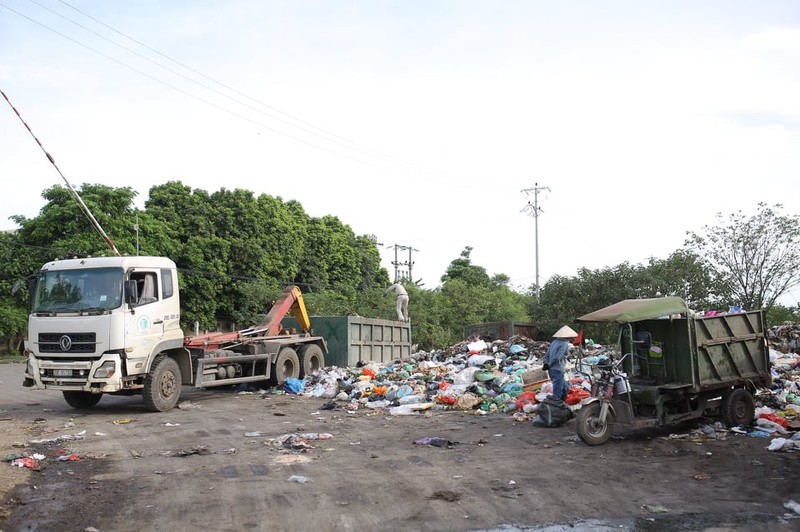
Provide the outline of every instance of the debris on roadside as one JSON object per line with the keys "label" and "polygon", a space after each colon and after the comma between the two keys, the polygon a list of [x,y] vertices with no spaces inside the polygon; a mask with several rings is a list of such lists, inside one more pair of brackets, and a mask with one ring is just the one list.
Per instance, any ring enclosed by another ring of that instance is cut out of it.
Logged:
{"label": "debris on roadside", "polygon": [[414,445],[426,446],[430,446],[444,448],[452,448],[459,443],[455,442],[449,440],[445,438],[428,436],[419,439],[414,442]]}
{"label": "debris on roadside", "polygon": [[[540,361],[549,347],[548,341],[536,341],[517,335],[505,340],[486,341],[475,338],[432,352],[419,351],[407,358],[384,362],[367,362],[346,368],[331,366],[319,369],[302,379],[293,379],[272,390],[260,390],[259,399],[269,394],[294,395],[325,400],[318,411],[340,409],[348,415],[372,415],[380,411],[392,416],[416,415],[430,412],[453,411],[476,415],[507,414],[516,422],[536,422],[538,407],[552,391],[552,384]],[[768,439],[779,437],[786,441],[771,444],[772,450],[787,452],[797,450],[800,427],[800,338],[800,324],[784,324],[768,330],[773,383],[770,389],[755,390],[756,418],[751,426],[729,428],[720,423],[702,423],[685,434],[671,434],[670,438],[698,442],[712,440],[724,441],[730,437],[743,435]],[[566,375],[570,387],[566,403],[573,412],[578,411],[589,394],[591,367],[608,354],[611,349],[589,340],[584,344],[581,358],[569,357]],[[286,439],[278,447],[303,448],[305,444]]]}

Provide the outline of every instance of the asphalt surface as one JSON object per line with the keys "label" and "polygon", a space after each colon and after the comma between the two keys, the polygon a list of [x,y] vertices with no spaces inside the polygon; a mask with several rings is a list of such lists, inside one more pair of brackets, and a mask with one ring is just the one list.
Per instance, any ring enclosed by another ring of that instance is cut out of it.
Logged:
{"label": "asphalt surface", "polygon": [[[0,365],[2,452],[40,453],[47,456],[6,501],[11,515],[0,521],[0,531],[38,531],[353,530],[490,530],[517,531],[550,530],[799,530],[800,522],[790,503],[800,501],[800,454],[768,452],[764,441],[731,434],[724,440],[700,440],[687,437],[691,427],[625,435],[599,447],[586,446],[575,435],[574,421],[555,429],[539,428],[505,413],[478,415],[473,412],[433,410],[410,416],[392,416],[384,409],[347,411],[342,402],[329,411],[326,399],[268,393],[237,394],[233,389],[198,390],[186,387],[179,408],[161,414],[145,411],[140,397],[104,397],[93,410],[75,411],[56,393],[22,388],[22,364]],[[24,440],[26,448],[10,446]]]}

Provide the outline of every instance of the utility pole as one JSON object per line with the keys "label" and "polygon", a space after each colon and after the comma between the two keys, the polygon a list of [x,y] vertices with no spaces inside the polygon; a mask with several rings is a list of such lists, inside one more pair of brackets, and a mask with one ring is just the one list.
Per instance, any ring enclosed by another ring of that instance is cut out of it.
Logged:
{"label": "utility pole", "polygon": [[139,229],[138,210],[136,213],[136,222],[134,226],[134,230],[136,235],[136,254],[138,257],[139,253]]}
{"label": "utility pole", "polygon": [[[399,282],[401,278],[405,278],[405,272],[399,269],[400,266],[408,266],[408,279],[413,283],[412,270],[414,262],[412,259],[412,251],[420,251],[410,246],[395,244],[386,246],[390,248],[394,247],[394,261],[391,262],[395,269],[394,274],[394,282]],[[408,251],[408,260],[402,263],[399,258],[399,251]]]}
{"label": "utility pole", "polygon": [[550,191],[549,187],[539,187],[537,182],[535,183],[533,188],[525,189],[521,191],[527,198],[532,192],[534,199],[533,205],[528,199],[527,205],[522,209],[522,212],[526,212],[534,218],[535,222],[535,272],[536,296],[538,301],[540,291],[539,268],[538,223],[539,214],[544,211],[539,207],[538,200],[539,192],[545,190]]}

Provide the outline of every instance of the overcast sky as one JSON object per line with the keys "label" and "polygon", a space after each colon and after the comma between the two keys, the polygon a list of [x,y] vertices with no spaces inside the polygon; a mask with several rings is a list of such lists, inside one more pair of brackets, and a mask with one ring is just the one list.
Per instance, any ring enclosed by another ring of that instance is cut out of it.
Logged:
{"label": "overcast sky", "polygon": [[[394,244],[413,248],[413,277],[435,288],[450,262],[471,245],[473,264],[510,276],[514,287],[527,287],[536,281],[536,223],[527,206],[539,186],[538,253],[540,284],[554,274],[573,276],[580,267],[595,269],[665,257],[682,246],[687,232],[715,223],[715,213],[755,212],[758,202],[783,203],[787,215],[800,211],[800,1],[526,1],[414,0],[392,1],[138,0],[0,0],[0,85],[74,187],[87,183],[133,187],[142,207],[150,187],[173,180],[210,192],[238,188],[299,201],[311,216],[335,215],[359,234],[374,234],[381,244],[385,267],[393,274]],[[7,189],[0,197],[0,229],[14,229],[10,215],[36,216],[44,204],[41,191],[62,181],[5,101],[0,101],[0,178]],[[784,302],[795,305],[800,294]]]}

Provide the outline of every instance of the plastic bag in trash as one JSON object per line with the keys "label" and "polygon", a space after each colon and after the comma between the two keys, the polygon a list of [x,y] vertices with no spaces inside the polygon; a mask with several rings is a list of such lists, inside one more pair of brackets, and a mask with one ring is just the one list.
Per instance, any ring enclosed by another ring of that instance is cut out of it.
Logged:
{"label": "plastic bag in trash", "polygon": [[419,439],[414,442],[415,445],[426,445],[438,447],[446,447],[450,446],[455,443],[445,438],[428,436]]}
{"label": "plastic bag in trash", "polygon": [[299,379],[293,378],[287,378],[283,384],[283,388],[287,393],[294,394],[298,394],[302,392],[304,388],[304,381]]}

